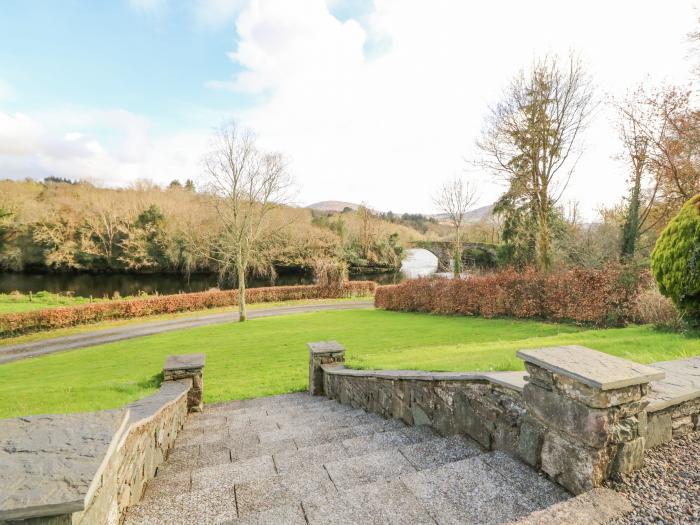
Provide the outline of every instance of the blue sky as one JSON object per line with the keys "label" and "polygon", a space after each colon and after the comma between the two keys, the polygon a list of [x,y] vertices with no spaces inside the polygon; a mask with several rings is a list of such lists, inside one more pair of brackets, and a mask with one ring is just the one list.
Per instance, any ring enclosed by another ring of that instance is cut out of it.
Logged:
{"label": "blue sky", "polygon": [[206,81],[235,74],[237,67],[226,55],[236,45],[232,23],[218,27],[203,27],[194,20],[191,11],[183,4],[175,4],[154,12],[135,9],[127,1],[29,0],[4,0],[0,23],[0,69],[2,78],[10,83],[17,95],[3,105],[11,111],[34,111],[65,105],[108,108],[117,107],[154,118],[155,125],[169,128],[190,126],[198,108],[232,113],[249,98],[243,95],[207,89]]}
{"label": "blue sky", "polygon": [[[538,55],[580,52],[602,98],[622,94],[640,82],[688,84],[698,52],[689,47],[687,33],[698,28],[698,0],[595,0],[563,3],[558,0],[500,0],[496,2],[466,2],[447,0],[0,0],[0,178],[60,176],[119,187],[144,178],[160,184],[202,176],[201,162],[212,128],[231,118],[256,130],[262,147],[283,152],[298,183],[300,204],[329,199],[363,202],[382,210],[434,212],[431,196],[441,181],[458,175],[473,178],[482,188],[482,205],[493,201],[503,189],[489,174],[470,171],[465,160],[477,156],[474,146],[490,104],[495,103],[511,77]],[[608,116],[603,109],[585,137],[585,149],[565,198],[577,199],[590,217],[598,206],[616,203],[624,195],[626,172],[612,157],[620,150]]]}

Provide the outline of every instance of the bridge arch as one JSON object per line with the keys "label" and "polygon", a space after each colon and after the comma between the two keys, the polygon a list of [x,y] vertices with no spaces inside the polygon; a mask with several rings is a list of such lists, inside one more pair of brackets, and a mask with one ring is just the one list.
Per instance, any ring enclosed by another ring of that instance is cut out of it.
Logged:
{"label": "bridge arch", "polygon": [[[464,242],[462,245],[462,253],[461,255],[463,266],[469,266],[494,267],[497,262],[497,245],[488,243],[472,242]],[[452,271],[454,256],[454,242],[450,241],[413,241],[408,243],[408,246],[412,248],[421,248],[429,251],[435,255],[438,259],[438,271],[445,272]]]}

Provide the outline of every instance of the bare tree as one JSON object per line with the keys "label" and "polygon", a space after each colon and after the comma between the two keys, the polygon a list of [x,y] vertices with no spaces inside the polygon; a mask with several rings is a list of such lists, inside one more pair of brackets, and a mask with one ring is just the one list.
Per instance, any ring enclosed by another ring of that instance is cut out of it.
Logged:
{"label": "bare tree", "polygon": [[360,225],[359,237],[361,254],[364,259],[370,260],[372,256],[371,251],[377,237],[377,218],[374,212],[363,202],[357,209],[356,213],[359,219]]}
{"label": "bare tree", "polygon": [[[649,178],[648,184],[641,184],[638,235],[659,230],[680,208],[688,199],[700,191],[700,113],[692,104],[692,91],[674,86],[662,86],[650,89],[641,85],[617,106],[618,114],[618,127],[627,159],[631,166],[634,178]],[[636,183],[633,179],[633,191]]]}
{"label": "bare tree", "polygon": [[455,177],[442,185],[438,193],[434,198],[434,203],[442,212],[446,214],[450,223],[454,230],[454,261],[453,270],[455,276],[459,276],[461,272],[462,258],[462,230],[466,213],[471,209],[478,199],[477,188],[474,184],[459,177]]}
{"label": "bare tree", "polygon": [[580,154],[576,147],[581,134],[588,122],[593,105],[593,88],[580,59],[572,54],[564,65],[557,57],[546,57],[536,61],[529,72],[522,71],[515,77],[506,91],[503,100],[491,109],[482,137],[476,144],[485,155],[481,165],[506,180],[509,186],[505,196],[516,213],[526,213],[536,232],[524,232],[528,235],[535,234],[536,264],[541,271],[551,267],[551,224],[556,212],[556,206],[569,181]]}
{"label": "bare tree", "polygon": [[642,201],[643,179],[649,168],[650,138],[643,128],[642,122],[646,121],[650,115],[644,115],[643,106],[639,104],[639,99],[644,90],[640,87],[621,101],[613,101],[617,116],[616,126],[623,151],[618,157],[628,165],[630,172],[630,191],[628,199],[625,220],[623,225],[620,252],[621,259],[627,259],[634,256],[641,230],[648,216],[656,194],[658,190],[658,183],[652,191],[645,205]]}
{"label": "bare tree", "polygon": [[278,229],[271,228],[268,220],[271,212],[287,200],[292,184],[292,180],[286,169],[286,164],[281,154],[262,151],[256,144],[256,138],[252,131],[240,128],[234,121],[218,129],[213,136],[211,149],[204,161],[209,186],[222,230],[211,240],[208,256],[215,259],[222,273],[235,273],[238,287],[240,321],[246,321],[246,276],[250,270],[271,265],[266,256],[270,244]]}

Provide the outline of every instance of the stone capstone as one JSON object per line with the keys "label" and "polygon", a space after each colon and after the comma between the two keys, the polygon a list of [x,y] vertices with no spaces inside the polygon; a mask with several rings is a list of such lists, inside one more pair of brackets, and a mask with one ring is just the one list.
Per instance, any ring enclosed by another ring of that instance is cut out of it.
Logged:
{"label": "stone capstone", "polygon": [[188,410],[192,412],[201,412],[203,408],[203,391],[204,387],[203,378],[203,371],[205,364],[205,355],[201,353],[192,354],[172,355],[167,358],[163,368],[164,381],[177,381],[187,379],[192,379],[191,387],[188,393]]}
{"label": "stone capstone", "polygon": [[578,382],[599,390],[613,390],[635,385],[645,384],[657,380],[663,379],[666,375],[662,370],[633,362],[580,346],[568,346],[523,350],[518,351],[516,355],[527,363],[531,363],[551,372],[574,379]]}
{"label": "stone capstone", "polygon": [[21,519],[42,516],[51,516],[82,511],[95,490],[106,459],[116,444],[127,422],[129,410],[113,410],[101,412],[80,414],[44,415],[0,420],[0,520]]}

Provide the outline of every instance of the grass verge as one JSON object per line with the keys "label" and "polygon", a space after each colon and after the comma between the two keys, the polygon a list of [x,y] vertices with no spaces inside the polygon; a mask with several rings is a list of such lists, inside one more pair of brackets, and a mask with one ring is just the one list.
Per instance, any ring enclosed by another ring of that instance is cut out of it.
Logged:
{"label": "grass verge", "polygon": [[[234,312],[238,311],[237,305],[217,308],[133,318],[112,320],[58,329],[42,332],[36,332],[14,337],[0,338],[0,349],[4,346],[33,342],[65,336],[87,333],[106,329],[151,322],[185,318],[191,318],[219,313]],[[261,303],[253,303],[248,305],[248,311],[267,309],[276,307],[314,305],[339,304],[356,301],[373,300],[373,296],[358,296],[348,298],[295,300]]]}

